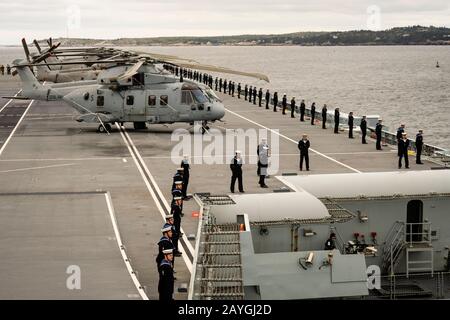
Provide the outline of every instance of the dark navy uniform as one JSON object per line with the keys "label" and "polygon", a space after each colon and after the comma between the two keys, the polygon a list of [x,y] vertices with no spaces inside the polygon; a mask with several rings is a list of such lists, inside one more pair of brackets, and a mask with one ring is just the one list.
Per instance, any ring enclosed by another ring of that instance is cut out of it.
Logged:
{"label": "dark navy uniform", "polygon": [[300,105],[300,121],[304,122],[304,118],[306,109],[306,106],[303,100],[302,101]]}
{"label": "dark navy uniform", "polygon": [[173,267],[171,262],[165,259],[163,259],[159,265],[159,282],[158,284],[159,300],[164,301],[173,301],[174,283],[174,276]]}
{"label": "dark navy uniform", "polygon": [[290,103],[291,113],[291,118],[295,118],[295,115],[294,114],[296,105],[295,104],[295,98],[292,98]]}
{"label": "dark navy uniform", "polygon": [[315,125],[315,113],[316,109],[315,102],[313,102],[311,106],[311,125]]}
{"label": "dark navy uniform", "polygon": [[423,145],[423,136],[421,130],[416,136],[415,144],[416,148],[416,164],[423,164],[421,161],[421,156]]}
{"label": "dark navy uniform", "polygon": [[265,95],[266,109],[269,109],[270,98],[270,94],[269,90],[267,90]]}
{"label": "dark navy uniform", "polygon": [[408,149],[408,148],[410,144],[410,140],[406,138],[407,139],[400,139],[398,144],[400,152],[399,155],[398,167],[401,168],[402,166],[402,158],[406,159],[405,160],[405,168],[409,168]]}
{"label": "dark navy uniform", "polygon": [[163,250],[174,249],[175,249],[175,247],[171,239],[166,236],[162,236],[158,243],[159,251],[156,260],[157,266],[159,266],[161,262],[164,258]]}
{"label": "dark navy uniform", "polygon": [[349,138],[352,139],[353,139],[353,132],[354,118],[352,114],[349,114],[348,118],[349,134]]}
{"label": "dark navy uniform", "polygon": [[237,88],[238,99],[240,99],[241,91],[242,87],[241,89],[241,85],[239,82]]}
{"label": "dark navy uniform", "polygon": [[286,112],[287,104],[287,99],[286,95],[283,95],[282,102],[282,114],[284,115],[286,114],[285,110]]}
{"label": "dark navy uniform", "polygon": [[177,171],[173,177],[172,191],[174,188],[175,190],[175,182],[180,181],[182,182],[183,180],[183,173],[180,172],[182,171],[177,170]]}
{"label": "dark navy uniform", "polygon": [[175,203],[171,206],[171,214],[173,215],[174,221],[174,225],[177,232],[181,232],[181,218],[183,214],[182,211],[182,206],[180,206]]}
{"label": "dark navy uniform", "polygon": [[273,102],[274,106],[273,111],[276,112],[277,112],[278,100],[278,93],[276,92],[274,93]]}
{"label": "dark navy uniform", "polygon": [[248,91],[248,85],[245,85],[244,92],[245,97],[245,101],[247,101]]}
{"label": "dark navy uniform", "polygon": [[263,96],[262,88],[260,88],[258,93],[259,107],[263,106],[262,105],[262,94]]}
{"label": "dark navy uniform", "polygon": [[340,113],[338,108],[335,109],[334,120],[334,133],[338,134],[339,127]]}
{"label": "dark navy uniform", "polygon": [[327,115],[327,107],[325,104],[322,109],[322,129],[326,129]]}
{"label": "dark navy uniform", "polygon": [[225,78],[223,86],[224,90],[225,95],[227,92],[227,81]]}
{"label": "dark navy uniform", "polygon": [[250,104],[252,101],[253,92],[253,88],[251,85],[249,88],[249,98],[248,100]]}
{"label": "dark navy uniform", "polygon": [[183,159],[181,163],[181,167],[184,169],[183,176],[183,181],[182,179],[183,185],[182,189],[183,197],[184,198],[188,197],[187,196],[187,189],[189,182],[190,172],[189,174],[190,166],[190,165],[188,161],[189,160]]}
{"label": "dark navy uniform", "polygon": [[235,156],[232,160],[231,165],[230,163],[230,168],[232,172],[232,175],[230,189],[231,192],[234,193],[234,189],[236,180],[238,180],[238,187],[240,192],[244,192],[243,186],[242,169],[242,160],[240,157],[239,159]]}
{"label": "dark navy uniform", "polygon": [[382,124],[378,122],[376,125],[375,131],[376,135],[376,149],[378,150],[382,150],[381,145],[382,128]]}
{"label": "dark navy uniform", "polygon": [[215,91],[219,90],[218,89],[218,79],[216,76],[215,81]]}
{"label": "dark navy uniform", "polygon": [[303,160],[305,160],[306,164],[306,170],[309,171],[309,155],[308,153],[310,145],[310,142],[307,138],[306,140],[302,139],[298,142],[298,148],[300,151],[300,162],[299,167],[301,172],[302,171],[303,165]]}
{"label": "dark navy uniform", "polygon": [[219,80],[219,92],[222,92],[222,88],[223,84],[222,79],[221,77]]}
{"label": "dark navy uniform", "polygon": [[360,126],[362,137],[362,144],[367,144],[366,140],[367,128],[367,121],[363,118],[361,121]]}
{"label": "dark navy uniform", "polygon": [[253,104],[256,105],[257,90],[255,86],[253,89]]}
{"label": "dark navy uniform", "polygon": [[398,156],[400,156],[400,141],[402,138],[404,132],[404,128],[403,127],[399,127],[397,130],[396,136],[397,140],[398,150]]}

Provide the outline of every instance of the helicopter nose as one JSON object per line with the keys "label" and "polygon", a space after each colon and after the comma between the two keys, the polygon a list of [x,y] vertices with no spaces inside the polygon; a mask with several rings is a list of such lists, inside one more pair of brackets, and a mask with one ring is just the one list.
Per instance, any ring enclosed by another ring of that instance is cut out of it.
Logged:
{"label": "helicopter nose", "polygon": [[224,105],[220,103],[215,103],[213,107],[213,114],[214,120],[219,120],[224,117],[225,113],[225,109]]}

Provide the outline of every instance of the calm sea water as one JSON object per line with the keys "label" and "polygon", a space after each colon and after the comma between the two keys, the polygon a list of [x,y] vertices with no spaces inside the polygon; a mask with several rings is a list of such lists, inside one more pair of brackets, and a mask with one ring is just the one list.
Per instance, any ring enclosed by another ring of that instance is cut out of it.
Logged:
{"label": "calm sea water", "polygon": [[[280,94],[287,93],[289,97],[294,96],[298,99],[305,99],[309,106],[313,100],[320,108],[325,102],[330,108],[339,107],[344,112],[352,111],[358,115],[380,115],[391,131],[395,131],[401,122],[406,123],[406,130],[412,138],[419,128],[423,129],[427,143],[450,149],[450,46],[400,46],[366,47],[235,47],[190,46],[186,47],[139,47],[134,49],[142,51],[167,54],[194,59],[201,63],[222,66],[243,71],[265,73],[270,79],[270,84],[255,79],[229,75],[222,75],[227,78],[245,83],[275,90]],[[0,63],[24,56],[21,48],[0,48]],[[437,60],[441,67],[436,69]]]}

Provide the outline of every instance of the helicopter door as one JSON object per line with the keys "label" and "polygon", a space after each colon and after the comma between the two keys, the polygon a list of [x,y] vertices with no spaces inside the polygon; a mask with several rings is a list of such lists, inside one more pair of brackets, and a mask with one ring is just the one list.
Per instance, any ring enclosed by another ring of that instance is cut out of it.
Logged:
{"label": "helicopter door", "polygon": [[146,111],[145,90],[134,90],[132,91],[126,91],[124,99],[124,116],[127,121],[140,122],[146,122]]}
{"label": "helicopter door", "polygon": [[172,111],[170,107],[169,106],[169,96],[164,93],[160,95],[156,95],[157,97],[156,105],[157,109],[157,115],[160,122],[173,122],[171,118]]}

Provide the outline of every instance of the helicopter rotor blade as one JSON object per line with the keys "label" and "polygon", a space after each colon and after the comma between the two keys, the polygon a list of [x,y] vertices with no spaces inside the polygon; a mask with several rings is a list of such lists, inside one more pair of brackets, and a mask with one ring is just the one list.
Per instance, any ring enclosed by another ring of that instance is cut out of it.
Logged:
{"label": "helicopter rotor blade", "polygon": [[41,54],[42,52],[41,48],[39,44],[35,38],[33,41],[33,42],[39,53]]}
{"label": "helicopter rotor blade", "polygon": [[22,44],[25,54],[26,58],[29,63],[31,63],[30,54],[30,52],[26,41],[25,38],[22,38]]}

